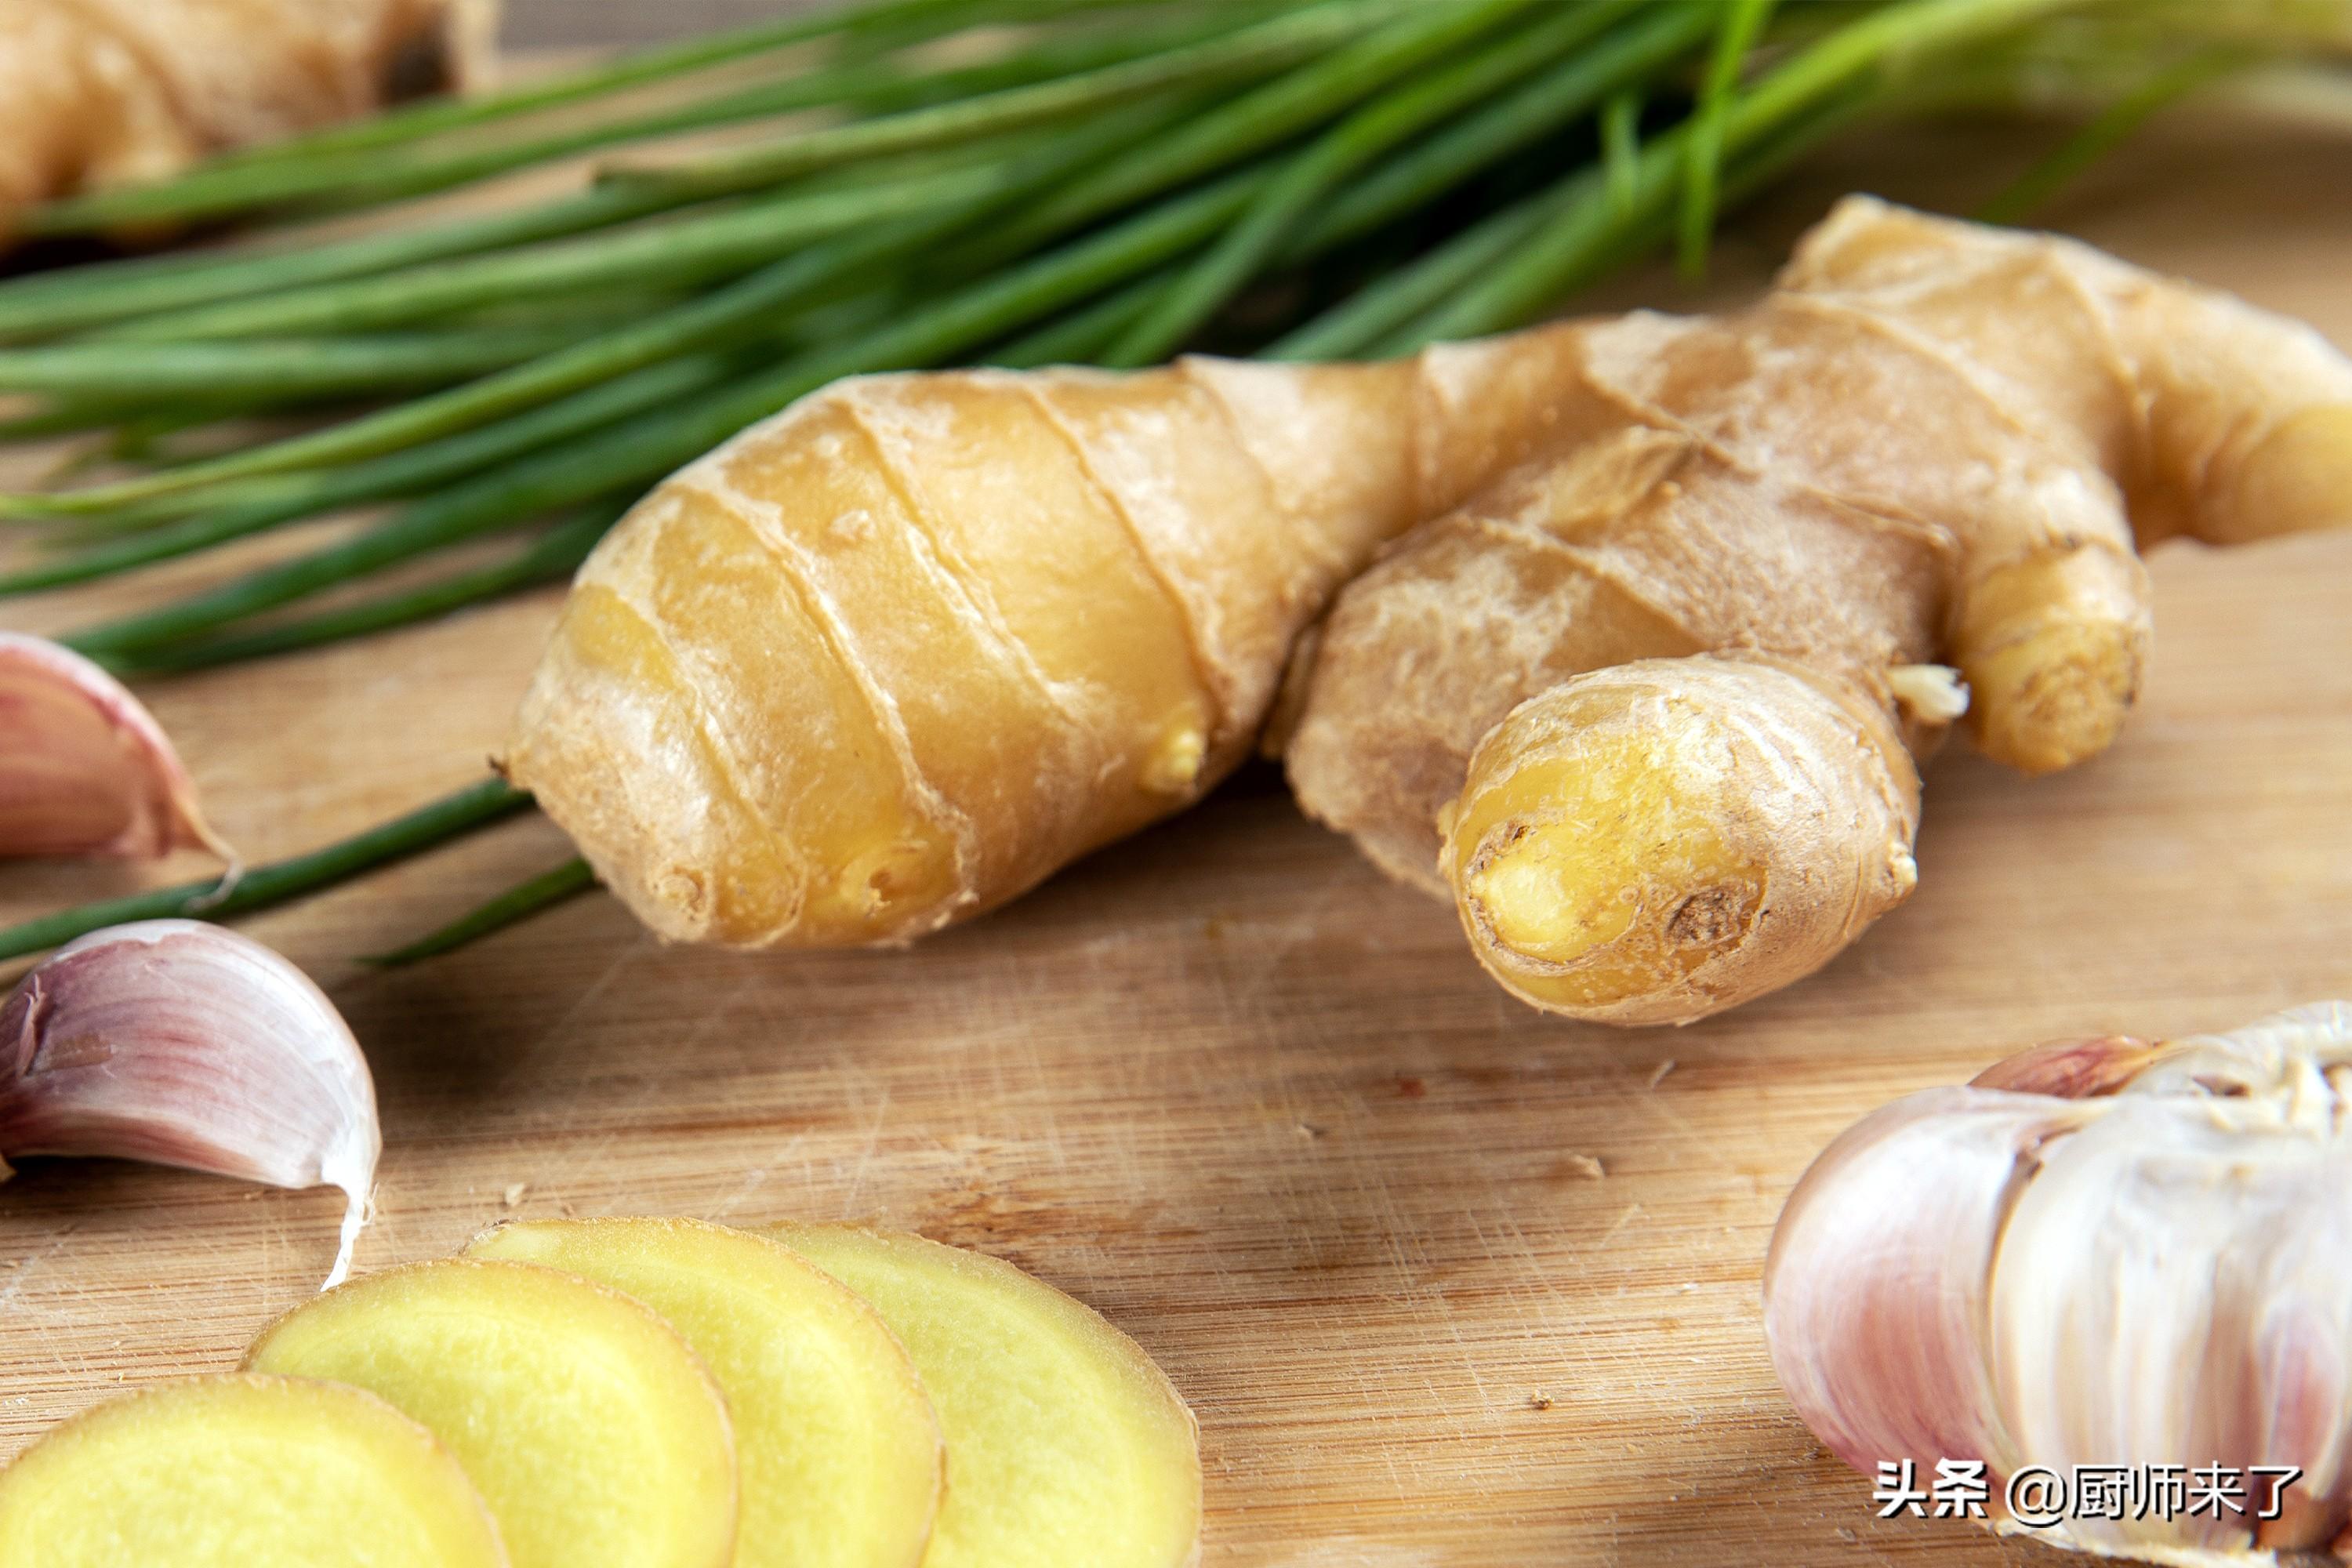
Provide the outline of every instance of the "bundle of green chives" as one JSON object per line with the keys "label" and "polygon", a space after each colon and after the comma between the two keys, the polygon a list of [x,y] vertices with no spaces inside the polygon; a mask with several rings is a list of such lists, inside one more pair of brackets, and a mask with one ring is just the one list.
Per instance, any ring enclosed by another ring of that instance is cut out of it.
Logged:
{"label": "bundle of green chives", "polygon": [[[120,261],[0,283],[0,392],[38,395],[19,431],[94,430],[170,450],[167,464],[82,489],[0,498],[0,509],[61,542],[0,583],[0,596],[84,584],[355,505],[394,509],[356,534],[65,640],[126,673],[197,668],[380,631],[569,573],[635,495],[737,430],[842,374],[961,363],[1144,364],[1214,333],[1252,285],[1276,274],[1307,279],[1287,321],[1254,318],[1245,348],[1284,357],[1388,354],[1524,323],[1605,269],[1671,240],[1696,264],[1717,210],[1858,111],[1895,101],[1930,68],[1987,56],[2092,0],[1904,0],[1831,6],[1711,0],[877,0],[649,54],[481,101],[432,104],[213,163],[172,182],[63,202],[33,216],[44,235],[236,217],[266,226],[236,249]],[[333,849],[257,872],[207,912],[201,883],[0,931],[0,956],[35,951],[110,921],[166,913],[230,913],[312,890],[493,821],[524,798],[488,784]],[[691,158],[631,150],[575,195],[457,217],[401,212],[399,226],[329,238],[312,220],[594,151],[725,124],[755,128],[751,144]],[[503,559],[319,612],[289,607],[485,536],[530,528]],[[569,865],[459,923],[467,939],[588,885]],[[253,414],[325,412],[314,429],[255,434]]]}

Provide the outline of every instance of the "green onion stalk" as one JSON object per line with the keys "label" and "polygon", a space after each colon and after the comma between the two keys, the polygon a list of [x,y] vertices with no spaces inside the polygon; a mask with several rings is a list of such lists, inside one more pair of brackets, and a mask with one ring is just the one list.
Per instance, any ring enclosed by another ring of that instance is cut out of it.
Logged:
{"label": "green onion stalk", "polygon": [[[40,236],[236,223],[231,244],[100,263],[0,282],[0,396],[16,398],[0,440],[91,431],[104,458],[146,464],[84,485],[0,497],[35,552],[0,577],[0,597],[99,583],[354,507],[378,511],[358,531],[62,639],[130,677],[211,668],[377,634],[565,576],[644,490],[703,451],[840,375],[972,363],[1146,365],[1190,345],[1287,359],[1390,355],[1528,323],[1609,270],[1664,248],[1696,273],[1720,213],[1855,118],[1951,100],[2025,100],[2054,79],[2081,82],[2088,124],[1998,200],[2000,216],[2022,217],[2161,106],[2267,62],[2318,58],[2343,44],[2341,24],[2299,0],[1890,0],[1866,5],[1706,0],[874,0],[646,52],[475,100],[434,102],[207,163],[176,179],[58,203],[29,215]],[[37,952],[110,922],[179,913],[219,920],[312,892],[490,825],[530,803],[493,780],[341,844],[243,875],[90,905],[0,931],[0,958]],[[478,939],[593,885],[576,860],[538,877],[389,960],[425,957]],[[604,160],[571,193],[451,207],[435,195],[587,154]],[[723,127],[735,144],[712,153],[672,139]],[[350,594],[398,569],[400,587]]]}

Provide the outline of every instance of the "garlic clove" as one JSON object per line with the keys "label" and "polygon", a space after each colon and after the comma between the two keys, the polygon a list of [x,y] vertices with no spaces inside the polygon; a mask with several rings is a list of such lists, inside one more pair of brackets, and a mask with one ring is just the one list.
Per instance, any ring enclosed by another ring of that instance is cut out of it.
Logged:
{"label": "garlic clove", "polygon": [[1883,1460],[1911,1459],[1931,1475],[1938,1459],[1983,1459],[1996,1474],[2015,1468],[2018,1448],[2000,1418],[1984,1346],[1992,1263],[2014,1194],[2014,1173],[2034,1150],[2077,1119],[2066,1104],[1970,1088],[1928,1090],[1889,1106],[1850,1129],[1825,1151],[1788,1201],[1773,1238],[1765,1270],[1766,1331],[1779,1378],[1809,1427],[1841,1458],[1868,1472]]}
{"label": "garlic clove", "polygon": [[[1840,1456],[1867,1472],[1883,1461],[1984,1458],[1995,1489],[2024,1464],[2078,1478],[2088,1466],[2123,1477],[2215,1468],[2245,1482],[2244,1510],[2084,1511],[2029,1530],[2037,1540],[2097,1553],[2184,1564],[2267,1563],[2273,1552],[2352,1548],[2352,1003],[2301,1008],[2230,1034],[2155,1043],[2123,1037],[2053,1042],[1996,1065],[1969,1087],[1916,1093],[1864,1119],[1832,1143],[1791,1193],[1767,1263],[1766,1326],[1774,1364],[1801,1415]],[[2267,1466],[2300,1470],[2268,1518]]]}
{"label": "garlic clove", "polygon": [[29,973],[0,1006],[0,1175],[8,1157],[35,1154],[123,1157],[217,1173],[285,1188],[341,1187],[348,1199],[330,1287],[344,1278],[367,1211],[381,1141],[373,1082],[360,1047],[333,1005],[298,968],[263,945],[219,927],[189,921],[155,921],[102,930],[68,944]]}
{"label": "garlic clove", "polygon": [[235,856],[201,816],[190,779],[168,739],[144,706],[102,668],[59,644],[22,634],[0,632],[0,857],[98,855],[155,858],[181,847],[201,847],[234,863]]}
{"label": "garlic clove", "polygon": [[[1992,1282],[1991,1342],[2000,1404],[2026,1453],[2066,1474],[2077,1465],[2288,1464],[2305,1471],[2290,1496],[2341,1524],[2339,1465],[2348,1402],[2344,1361],[2352,1339],[2352,1220],[2342,1199],[2352,1187],[2352,1150],[2286,1128],[2263,1100],[2132,1092],[2075,1134],[2053,1144],[2013,1209]],[[2252,1544],[2244,1520],[2219,1511],[2197,1518],[2068,1521],[2071,1543],[2114,1552],[2182,1545],[2226,1552]]]}

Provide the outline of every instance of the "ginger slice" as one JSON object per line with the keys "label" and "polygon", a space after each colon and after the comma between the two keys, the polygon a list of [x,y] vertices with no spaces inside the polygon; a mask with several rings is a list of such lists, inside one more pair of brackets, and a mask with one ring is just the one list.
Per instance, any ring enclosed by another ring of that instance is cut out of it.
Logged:
{"label": "ginger slice", "polygon": [[508,1223],[470,1243],[465,1256],[543,1265],[622,1290],[656,1310],[708,1364],[729,1401],[742,1483],[737,1568],[912,1568],[922,1560],[940,1492],[943,1454],[939,1426],[908,1353],[879,1317],[846,1288],[777,1242],[742,1231],[686,1219],[603,1218]]}
{"label": "ginger slice", "polygon": [[863,1296],[905,1343],[937,1411],[947,1442],[947,1489],[923,1568],[1178,1568],[1195,1560],[1202,1505],[1196,1421],[1167,1378],[1139,1348],[1087,1307],[1001,1261],[908,1236],[854,1226],[782,1225],[766,1232]]}
{"label": "ginger slice", "polygon": [[578,1276],[520,1263],[452,1259],[394,1268],[335,1289],[294,1309],[264,1331],[247,1356],[247,1370],[348,1383],[376,1393],[436,1433],[466,1468],[497,1520],[515,1568],[722,1568],[731,1561],[736,1522],[736,1469],[727,1405],[699,1359],[648,1307]]}
{"label": "ginger slice", "polygon": [[233,1373],[163,1385],[106,1403],[54,1429],[0,1475],[0,1563],[46,1568],[122,1568],[126,1564],[172,1564],[173,1568],[504,1568],[509,1562],[489,1512],[457,1462],[431,1433],[381,1399],[358,1388],[291,1378]]}

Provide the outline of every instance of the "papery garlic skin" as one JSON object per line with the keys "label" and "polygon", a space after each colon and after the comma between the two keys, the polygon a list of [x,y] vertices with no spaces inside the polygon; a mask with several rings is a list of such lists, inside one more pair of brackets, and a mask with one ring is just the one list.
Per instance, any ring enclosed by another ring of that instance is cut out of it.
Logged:
{"label": "papery garlic skin", "polygon": [[170,742],[145,707],[104,668],[58,643],[21,634],[0,632],[0,857],[101,855],[156,858],[180,847],[203,847],[233,863],[235,856],[202,817],[190,778]]}
{"label": "papery garlic skin", "polygon": [[382,1143],[372,1078],[356,1039],[331,1001],[301,971],[263,945],[217,926],[187,921],[155,921],[97,931],[62,948],[27,974],[0,1007],[0,1174],[6,1158],[29,1154],[112,1156],[189,1168],[287,1188],[341,1187],[348,1200],[330,1287],[346,1276],[356,1237],[364,1222]]}
{"label": "papery garlic skin", "polygon": [[2091,1552],[2180,1563],[2265,1562],[2271,1550],[2327,1550],[2344,1537],[2352,1505],[2352,1004],[2303,1007],[2238,1032],[2151,1045],[2129,1039],[2060,1043],[2009,1059],[1967,1087],[1924,1091],[1880,1110],[1835,1140],[1790,1194],[1766,1263],[1766,1327],[1776,1370],[1799,1413],[1832,1450],[1863,1470],[1909,1458],[1930,1477],[1938,1458],[1985,1460],[1997,1515],[2003,1479],[2028,1463],[2072,1476],[2076,1466],[2298,1467],[2278,1519],[2257,1521],[2260,1497],[2198,1517],[2074,1520],[2021,1534]]}

